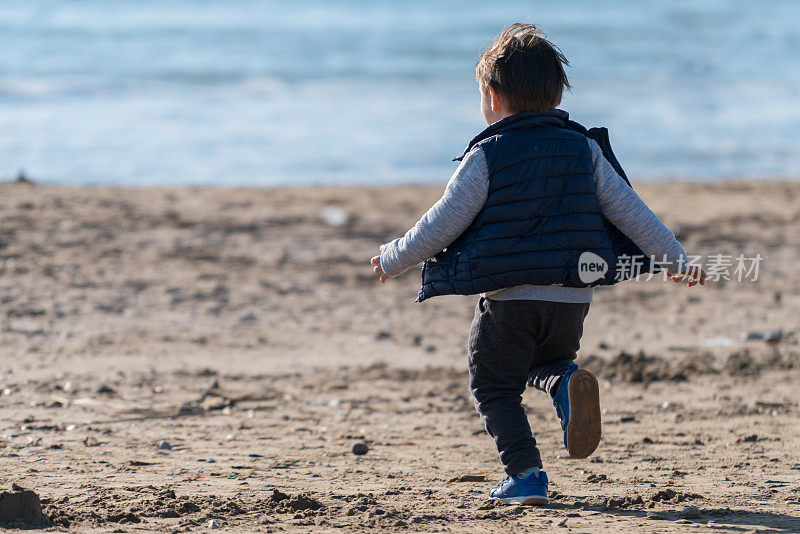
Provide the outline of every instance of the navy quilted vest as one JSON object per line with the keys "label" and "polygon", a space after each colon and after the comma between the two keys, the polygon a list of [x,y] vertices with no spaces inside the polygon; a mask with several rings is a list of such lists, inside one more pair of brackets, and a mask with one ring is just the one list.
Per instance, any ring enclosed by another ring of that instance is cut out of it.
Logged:
{"label": "navy quilted vest", "polygon": [[[615,267],[620,254],[644,255],[633,243],[603,217],[596,197],[592,161],[587,136],[597,140],[607,158],[623,178],[627,179],[610,149],[606,130],[602,128],[587,130],[569,119],[565,111],[553,110],[550,114],[520,113],[494,123],[472,140],[459,160],[476,146],[480,146],[486,157],[489,173],[489,191],[484,207],[464,233],[446,249],[424,263],[418,302],[434,296],[449,294],[474,294],[525,284],[583,287],[615,284],[618,277]],[[581,280],[579,258],[587,251],[606,262],[608,270],[602,278],[586,283]],[[645,262],[643,273],[650,269],[649,262]]]}

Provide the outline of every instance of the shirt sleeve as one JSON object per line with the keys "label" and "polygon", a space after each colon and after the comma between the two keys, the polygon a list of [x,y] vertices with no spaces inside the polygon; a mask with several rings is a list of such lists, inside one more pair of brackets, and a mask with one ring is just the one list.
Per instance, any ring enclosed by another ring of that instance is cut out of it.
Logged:
{"label": "shirt sleeve", "polygon": [[686,266],[688,262],[685,251],[672,232],[648,207],[644,202],[614,169],[602,153],[600,146],[593,139],[588,139],[592,154],[596,192],[603,215],[638,246],[645,254],[666,267],[669,272],[673,273]]}
{"label": "shirt sleeve", "polygon": [[485,204],[488,194],[488,168],[485,156],[479,146],[466,155],[450,179],[441,198],[436,202],[404,236],[380,246],[381,267],[386,274],[392,277],[396,277],[422,261],[433,256],[447,247],[466,230]]}

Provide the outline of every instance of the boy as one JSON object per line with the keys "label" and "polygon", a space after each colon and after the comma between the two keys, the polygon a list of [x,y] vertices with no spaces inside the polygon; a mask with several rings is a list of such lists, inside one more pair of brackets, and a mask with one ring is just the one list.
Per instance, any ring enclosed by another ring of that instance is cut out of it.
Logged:
{"label": "boy", "polygon": [[487,431],[494,439],[507,477],[489,496],[507,504],[546,504],[548,480],[521,401],[526,383],[551,395],[564,432],[564,444],[572,458],[586,458],[597,448],[601,434],[598,383],[593,375],[574,364],[594,285],[612,284],[624,277],[613,266],[632,249],[645,257],[658,258],[676,283],[688,278],[688,285],[704,284],[705,273],[688,264],[685,252],[671,231],[650,211],[625,180],[601,129],[587,131],[558,109],[564,88],[571,88],[564,70],[567,60],[534,24],[514,24],[483,54],[476,67],[482,113],[489,126],[470,142],[441,199],[402,237],[384,245],[371,262],[382,283],[424,260],[423,285],[417,301],[443,294],[479,294],[468,342],[470,387]]}

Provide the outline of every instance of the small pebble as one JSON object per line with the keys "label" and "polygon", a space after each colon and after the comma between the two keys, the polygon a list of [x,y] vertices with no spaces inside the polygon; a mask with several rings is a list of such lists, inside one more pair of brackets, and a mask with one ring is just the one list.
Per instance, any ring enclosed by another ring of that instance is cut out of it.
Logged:
{"label": "small pebble", "polygon": [[157,447],[158,449],[163,450],[171,450],[172,448],[171,444],[164,440],[162,440],[158,442]]}
{"label": "small pebble", "polygon": [[349,219],[349,215],[347,211],[341,207],[333,205],[325,207],[321,210],[319,215],[322,222],[329,226],[338,227],[345,225]]}
{"label": "small pebble", "polygon": [[697,506],[689,505],[684,508],[681,513],[681,517],[689,519],[693,519],[700,518],[701,515],[700,510]]}
{"label": "small pebble", "polygon": [[352,453],[355,455],[366,455],[369,450],[369,448],[366,443],[361,442],[355,443],[352,448]]}
{"label": "small pebble", "polygon": [[208,525],[207,525],[209,529],[218,529],[219,527],[218,523],[214,519],[210,519],[212,520],[209,520]]}

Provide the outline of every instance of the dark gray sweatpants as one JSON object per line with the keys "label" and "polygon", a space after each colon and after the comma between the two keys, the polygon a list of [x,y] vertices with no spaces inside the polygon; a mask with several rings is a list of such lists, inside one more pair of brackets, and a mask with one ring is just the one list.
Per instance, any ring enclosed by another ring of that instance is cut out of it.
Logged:
{"label": "dark gray sweatpants", "polygon": [[542,467],[541,457],[521,402],[526,383],[550,394],[569,365],[575,360],[589,303],[566,303],[531,300],[492,300],[481,296],[477,304],[470,331],[468,348],[469,358],[470,387],[478,410],[489,434],[494,438],[505,472],[510,476],[531,467]]}

